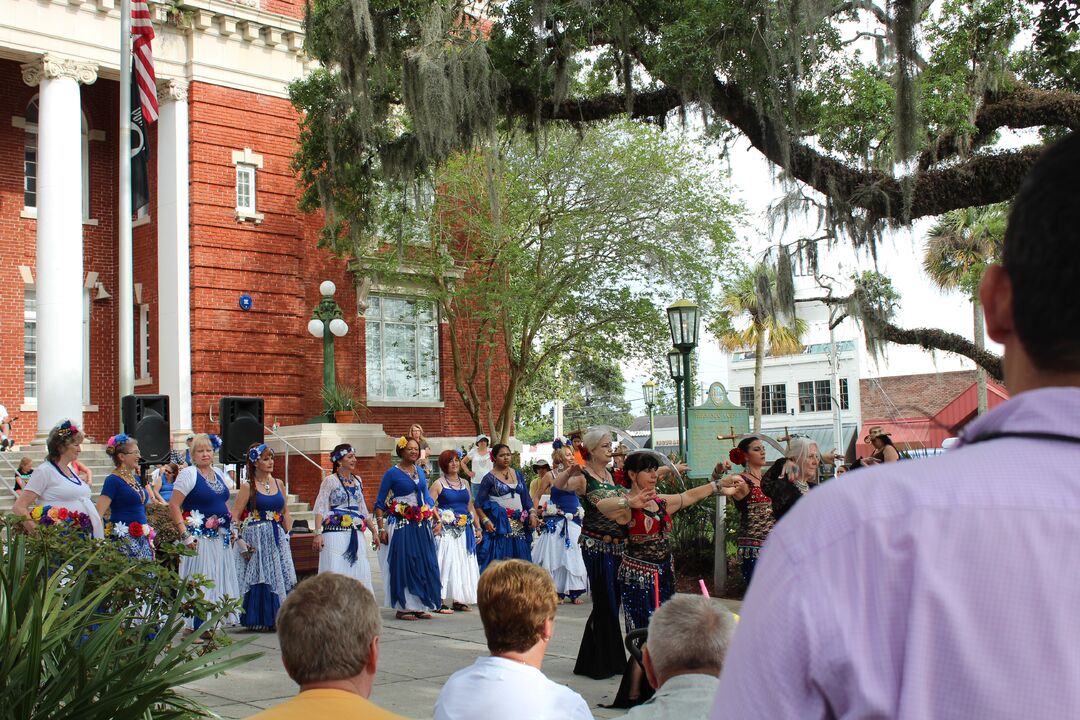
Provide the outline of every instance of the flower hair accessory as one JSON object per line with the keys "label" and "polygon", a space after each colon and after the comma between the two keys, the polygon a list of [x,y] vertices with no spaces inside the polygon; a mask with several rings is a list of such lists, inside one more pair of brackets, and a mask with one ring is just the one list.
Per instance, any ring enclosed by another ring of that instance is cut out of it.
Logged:
{"label": "flower hair accessory", "polygon": [[131,439],[126,433],[120,433],[109,438],[106,445],[109,448],[114,448],[127,442]]}
{"label": "flower hair accessory", "polygon": [[745,452],[737,447],[731,449],[729,452],[729,460],[735,464],[745,466],[748,458]]}
{"label": "flower hair accessory", "polygon": [[400,436],[396,442],[396,447],[403,450],[406,446],[408,441],[405,436]]}
{"label": "flower hair accessory", "polygon": [[264,452],[270,450],[271,456],[272,458],[274,454],[273,451],[269,449],[267,445],[264,443],[256,447],[249,449],[248,454],[248,459],[252,464],[256,463]]}
{"label": "flower hair accessory", "polygon": [[[348,446],[336,451],[331,453],[331,458],[332,462],[339,462],[346,456],[351,453],[355,452],[353,446]],[[403,447],[403,445],[399,445],[399,447]]]}
{"label": "flower hair accessory", "polygon": [[69,420],[64,420],[58,427],[57,433],[58,437],[63,437],[74,436],[80,432],[79,428]]}

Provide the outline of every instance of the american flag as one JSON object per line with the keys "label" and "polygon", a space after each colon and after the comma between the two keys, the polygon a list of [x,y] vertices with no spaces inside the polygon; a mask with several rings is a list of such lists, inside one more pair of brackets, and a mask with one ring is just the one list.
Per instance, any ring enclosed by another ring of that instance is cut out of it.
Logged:
{"label": "american flag", "polygon": [[138,88],[143,115],[147,124],[155,122],[158,117],[157,93],[151,43],[154,36],[148,0],[132,0],[132,15],[133,51],[134,61],[132,71]]}

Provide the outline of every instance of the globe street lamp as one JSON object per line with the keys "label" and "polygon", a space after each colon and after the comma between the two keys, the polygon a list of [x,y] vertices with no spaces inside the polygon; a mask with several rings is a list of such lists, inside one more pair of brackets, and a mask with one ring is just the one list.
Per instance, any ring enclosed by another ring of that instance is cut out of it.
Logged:
{"label": "globe street lamp", "polygon": [[[321,283],[319,287],[322,298],[313,311],[313,315],[307,326],[308,331],[312,336],[323,339],[323,385],[325,389],[332,390],[336,385],[335,357],[334,352],[333,338],[345,336],[348,331],[348,325],[342,318],[343,313],[340,307],[333,298],[337,286],[331,281],[327,280]],[[325,408],[328,413],[330,408]]]}
{"label": "globe street lamp", "polygon": [[682,398],[681,387],[683,379],[683,373],[681,361],[681,354],[679,350],[673,348],[667,354],[669,373],[676,386],[676,394],[677,410],[676,423],[678,430],[679,453],[682,454],[684,440],[682,419]]}
{"label": "globe street lamp", "polygon": [[654,408],[656,401],[657,385],[654,381],[650,380],[642,384],[642,389],[645,403],[648,411],[649,421],[649,439],[646,447],[651,449],[655,447],[654,434]]}
{"label": "globe street lamp", "polygon": [[689,412],[691,405],[691,377],[690,354],[697,345],[698,337],[699,306],[690,300],[680,299],[667,308],[667,313],[673,344],[681,353],[683,362],[684,398],[684,407],[686,434],[686,457],[689,458],[689,439],[690,435],[689,420]]}

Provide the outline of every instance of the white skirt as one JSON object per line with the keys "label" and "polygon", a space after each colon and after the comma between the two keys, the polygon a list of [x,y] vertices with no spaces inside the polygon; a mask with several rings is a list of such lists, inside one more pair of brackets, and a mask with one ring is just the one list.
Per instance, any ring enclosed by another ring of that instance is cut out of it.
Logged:
{"label": "white skirt", "polygon": [[[570,521],[564,523],[569,536],[560,535],[563,525],[561,520],[556,526],[557,532],[541,532],[532,545],[532,561],[547,570],[553,578],[558,593],[564,595],[572,591],[583,591],[588,589],[588,577],[578,541],[582,529],[576,522]],[[568,539],[570,547],[566,547]]]}
{"label": "white skirt", "polygon": [[[197,536],[196,556],[181,556],[179,567],[179,575],[185,579],[197,574],[204,576],[214,583],[212,587],[203,586],[203,596],[211,602],[218,602],[226,598],[241,599],[237,574],[237,556],[234,545],[225,546],[225,535],[220,535],[216,538]],[[232,613],[221,619],[224,625],[235,625],[240,622],[237,613]],[[194,618],[187,618],[184,623],[189,630],[194,628]]]}
{"label": "white skirt", "polygon": [[389,551],[395,529],[396,523],[388,518],[386,524],[387,542],[380,545],[377,552],[378,559],[381,572],[384,591],[384,606],[398,611],[413,612],[425,612],[431,610],[420,598],[406,589],[404,590],[405,598],[405,603],[404,607],[395,606],[391,598],[391,587],[389,565]]}
{"label": "white skirt", "polygon": [[441,583],[441,592],[444,602],[457,602],[467,604],[476,604],[479,569],[476,555],[467,553],[467,536],[464,531],[455,537],[444,531],[437,539],[437,553]]}
{"label": "white skirt", "polygon": [[358,545],[355,562],[350,564],[344,557],[349,544],[351,535],[351,531],[337,531],[322,533],[323,546],[319,556],[319,573],[333,572],[348,576],[358,580],[374,593],[371,569],[367,555],[367,546],[370,544],[366,533],[361,533],[358,538]]}

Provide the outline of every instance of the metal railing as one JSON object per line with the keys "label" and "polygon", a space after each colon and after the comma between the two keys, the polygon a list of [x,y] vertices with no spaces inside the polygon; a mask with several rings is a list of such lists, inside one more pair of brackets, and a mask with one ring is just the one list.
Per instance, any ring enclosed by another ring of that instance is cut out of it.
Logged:
{"label": "metal railing", "polygon": [[271,427],[264,425],[264,432],[282,442],[285,446],[285,473],[284,478],[286,494],[289,494],[289,462],[290,450],[301,456],[305,459],[312,465],[319,470],[320,476],[326,470],[318,463],[279,434]]}
{"label": "metal railing", "polygon": [[9,487],[6,477],[3,481],[0,481],[0,486],[13,497],[17,499],[18,495],[14,487],[14,476],[17,470],[17,466],[12,463],[8,456],[8,453],[0,453],[0,459],[2,459],[11,472],[12,483]]}

